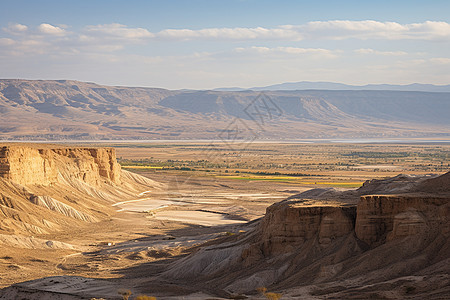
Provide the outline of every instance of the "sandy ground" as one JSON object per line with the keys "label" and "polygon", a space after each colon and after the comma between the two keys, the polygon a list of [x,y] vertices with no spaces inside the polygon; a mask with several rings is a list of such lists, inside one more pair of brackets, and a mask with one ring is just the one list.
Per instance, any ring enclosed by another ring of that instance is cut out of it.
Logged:
{"label": "sandy ground", "polygon": [[[298,191],[298,187],[287,184],[257,182],[251,183],[206,177],[192,179],[188,181],[177,176],[162,175],[151,177],[170,186],[167,190],[154,193],[150,191],[143,194],[146,198],[135,201],[122,202],[115,205],[118,211],[114,216],[101,222],[87,224],[83,229],[69,230],[55,234],[46,234],[3,242],[0,248],[0,288],[16,283],[44,277],[65,275],[114,280],[131,275],[128,270],[148,262],[163,261],[189,253],[194,247],[211,240],[238,232],[242,229],[241,224],[263,216],[266,207]],[[195,294],[191,299],[205,299]],[[118,283],[115,288],[128,287]],[[183,182],[174,186],[174,182]]]}

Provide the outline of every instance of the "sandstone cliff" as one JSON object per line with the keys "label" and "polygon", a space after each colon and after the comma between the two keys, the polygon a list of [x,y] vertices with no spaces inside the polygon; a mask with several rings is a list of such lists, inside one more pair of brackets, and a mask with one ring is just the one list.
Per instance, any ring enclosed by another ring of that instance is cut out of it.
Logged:
{"label": "sandstone cliff", "polygon": [[348,234],[353,231],[356,207],[352,206],[343,206],[338,203],[318,204],[311,201],[292,201],[284,203],[278,203],[273,205],[268,208],[261,224],[262,253],[266,256],[282,253],[291,252],[296,248],[309,239],[317,238],[319,243],[326,245],[330,243],[334,239]]}
{"label": "sandstone cliff", "polygon": [[63,229],[67,226],[80,226],[84,223],[96,222],[114,213],[115,209],[111,206],[114,202],[139,198],[138,194],[144,191],[161,187],[161,185],[151,180],[122,170],[116,160],[115,150],[111,148],[97,148],[67,147],[56,145],[26,144],[20,144],[9,143],[0,146],[0,233],[32,234],[45,233]]}
{"label": "sandstone cliff", "polygon": [[[438,299],[450,291],[447,285],[450,281],[449,273],[450,247],[450,194],[425,193],[421,186],[449,186],[449,173],[435,178],[413,178],[402,176],[369,182],[360,190],[351,194],[373,191],[404,191],[410,193],[363,195],[357,205],[330,201],[328,191],[326,200],[300,198],[282,201],[267,208],[265,218],[248,225],[246,233],[222,239],[200,249],[195,253],[174,263],[171,268],[160,276],[161,281],[174,280],[181,284],[189,280],[191,286],[213,286],[212,290],[219,294],[251,293],[261,286],[265,286],[272,290],[284,290],[300,286],[310,290],[317,295],[332,295],[337,298],[369,297],[380,298],[391,296],[404,297],[408,285],[421,286],[415,293],[420,297],[438,295]],[[322,194],[323,190],[303,194],[308,196]],[[425,280],[430,284],[416,285]],[[375,289],[382,292],[371,294]],[[402,186],[401,181],[408,187]]]}
{"label": "sandstone cliff", "polygon": [[374,246],[387,241],[418,234],[432,228],[439,228],[444,224],[449,224],[450,218],[448,213],[450,197],[442,197],[426,195],[371,195],[361,197],[360,203],[358,204],[355,231],[357,237],[369,245]]}
{"label": "sandstone cliff", "polygon": [[114,183],[120,183],[120,166],[116,160],[115,149],[109,148],[68,148],[55,146],[50,148],[48,146],[43,148],[39,147],[14,145],[0,147],[0,177],[22,185],[32,185],[36,184],[49,185],[58,181],[58,174],[64,175],[79,179],[88,184],[98,185],[102,181],[110,181]]}

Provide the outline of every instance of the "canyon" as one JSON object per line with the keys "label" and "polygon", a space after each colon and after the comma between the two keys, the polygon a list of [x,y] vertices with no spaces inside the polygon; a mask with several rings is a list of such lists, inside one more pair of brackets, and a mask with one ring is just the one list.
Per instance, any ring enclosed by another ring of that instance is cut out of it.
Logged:
{"label": "canyon", "polygon": [[[403,175],[366,181],[359,189],[314,188],[295,193],[249,194],[238,197],[232,194],[233,186],[223,185],[224,181],[197,181],[183,189],[172,190],[165,183],[123,170],[117,162],[115,149],[56,145],[7,143],[0,146],[0,247],[3,253],[0,259],[0,277],[10,283],[0,290],[0,299],[87,299],[94,298],[118,299],[117,290],[125,286],[135,294],[155,295],[160,299],[220,299],[239,298],[264,299],[257,291],[260,287],[281,293],[284,299],[424,299],[441,299],[450,293],[450,229],[450,174],[414,176]],[[167,218],[183,211],[189,213],[220,214],[225,222],[205,226],[186,223]],[[193,188],[201,189],[209,185],[217,197],[226,188],[220,201],[193,193]],[[131,205],[164,201],[150,209]],[[38,261],[45,261],[53,270],[47,269]],[[252,187],[247,188],[261,189],[263,184]]]}

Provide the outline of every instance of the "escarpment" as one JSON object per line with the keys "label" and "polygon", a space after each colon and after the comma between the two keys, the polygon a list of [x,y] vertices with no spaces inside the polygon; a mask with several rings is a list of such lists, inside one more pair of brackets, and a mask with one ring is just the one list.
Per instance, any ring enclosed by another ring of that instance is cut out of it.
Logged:
{"label": "escarpment", "polygon": [[449,208],[450,198],[444,196],[420,195],[374,195],[362,196],[358,205],[355,232],[357,237],[369,245],[373,246],[391,240],[399,238],[418,234],[426,231],[427,229],[438,228],[445,224],[449,225],[449,216],[447,212]]}
{"label": "escarpment", "polygon": [[116,160],[115,150],[111,148],[69,148],[56,146],[51,148],[47,147],[31,146],[9,145],[0,148],[0,177],[22,185],[32,185],[36,184],[47,185],[54,183],[58,181],[58,174],[63,174],[67,176],[79,179],[86,183],[98,185],[102,181],[110,181],[114,183],[120,183],[120,166]]}
{"label": "escarpment", "polygon": [[29,234],[48,233],[66,228],[99,221],[114,213],[113,203],[118,201],[135,200],[141,192],[161,187],[161,184],[135,174],[131,175],[126,171],[122,170],[116,159],[115,149],[105,148],[67,147],[57,145],[39,144],[17,144],[10,143],[0,146],[0,233],[19,234]]}
{"label": "escarpment", "polygon": [[53,182],[56,182],[58,173],[54,161],[43,156],[37,148],[10,146],[4,146],[0,148],[0,178],[3,178],[19,184],[40,184],[47,185]]}
{"label": "escarpment", "polygon": [[329,244],[334,239],[348,234],[353,231],[356,213],[356,206],[343,206],[335,203],[334,205],[317,205],[319,204],[303,201],[290,201],[285,203],[277,203],[267,208],[265,217],[261,220],[261,237],[263,242],[262,251],[265,255],[271,255],[286,252],[292,252],[294,248],[309,239],[317,238],[320,244]]}
{"label": "escarpment", "polygon": [[[187,280],[200,288],[206,284],[219,291],[231,293],[252,293],[256,288],[264,286],[272,290],[322,284],[326,287],[327,283],[334,282],[333,292],[337,298],[351,298],[351,289],[366,284],[389,284],[390,288],[401,285],[403,281],[395,278],[427,275],[428,280],[436,280],[450,271],[448,263],[450,259],[450,194],[440,193],[427,193],[420,189],[425,183],[427,187],[449,185],[449,174],[438,177],[398,177],[368,182],[359,190],[348,192],[326,192],[326,200],[306,198],[324,191],[310,191],[272,205],[267,208],[265,216],[261,220],[247,225],[246,232],[213,243],[176,262],[160,276],[163,281],[169,279],[181,282]],[[329,200],[333,193],[340,199],[349,199],[347,203]],[[361,200],[355,205],[353,197],[359,194]],[[383,190],[388,194],[376,194]],[[393,191],[405,191],[395,195]],[[325,289],[324,294],[331,293]],[[425,292],[433,293],[432,289]],[[403,187],[403,182],[409,186]]]}

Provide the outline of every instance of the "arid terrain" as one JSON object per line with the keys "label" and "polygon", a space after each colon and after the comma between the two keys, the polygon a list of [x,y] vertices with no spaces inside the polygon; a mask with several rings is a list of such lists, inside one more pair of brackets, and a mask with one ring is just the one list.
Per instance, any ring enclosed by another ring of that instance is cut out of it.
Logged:
{"label": "arid terrain", "polygon": [[179,142],[165,143],[140,143],[48,144],[3,143],[0,147],[0,284],[0,299],[121,299],[118,290],[131,290],[132,297],[143,294],[163,299],[265,299],[261,287],[286,299],[444,299],[449,294],[450,278],[449,210],[450,190],[449,165],[450,147],[447,143],[417,144],[314,144],[253,142],[247,144]]}
{"label": "arid terrain", "polygon": [[213,139],[217,140],[238,139],[269,139],[273,140],[288,139],[352,138],[421,137],[447,138],[450,134],[448,113],[450,92],[393,91],[385,90],[328,90],[254,91],[169,90],[157,88],[123,87],[102,86],[94,83],[60,80],[0,80],[0,139],[17,140],[66,140],[135,139],[139,140],[166,139]]}
{"label": "arid terrain", "polygon": [[342,300],[450,300],[450,1],[339,1],[177,0],[113,1],[1,0],[0,17],[0,300]]}

